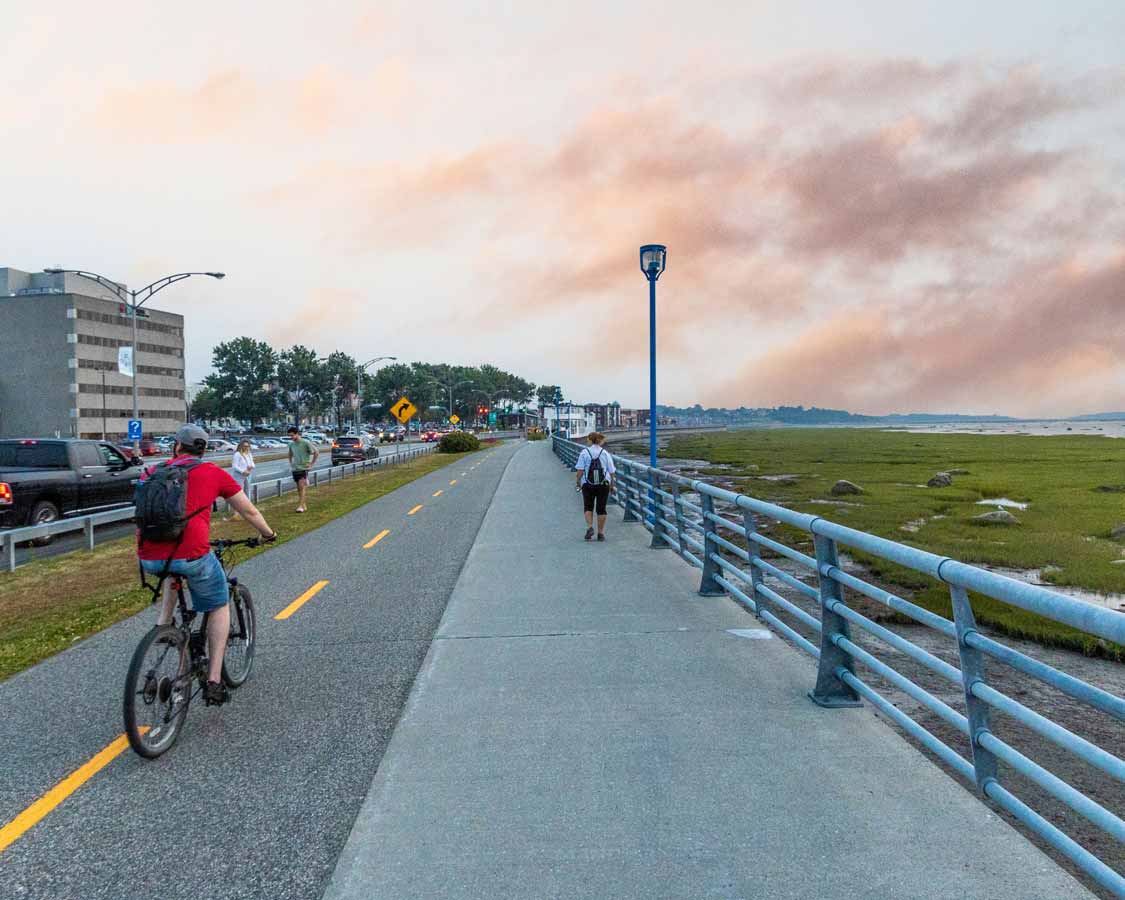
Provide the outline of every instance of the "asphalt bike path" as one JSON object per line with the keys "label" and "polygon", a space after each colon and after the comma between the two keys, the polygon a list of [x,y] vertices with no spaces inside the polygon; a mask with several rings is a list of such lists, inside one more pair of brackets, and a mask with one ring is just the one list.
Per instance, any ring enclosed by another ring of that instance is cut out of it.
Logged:
{"label": "asphalt bike path", "polygon": [[254,594],[259,629],[254,671],[229,705],[209,710],[197,696],[176,747],[151,763],[120,747],[122,686],[132,651],[156,617],[152,608],[0,684],[0,843],[6,825],[74,772],[84,781],[38,822],[0,851],[0,898],[320,898],[503,471],[516,447],[503,445],[452,463],[318,529],[238,565],[236,573]]}
{"label": "asphalt bike path", "polygon": [[700,574],[669,550],[648,550],[649,536],[640,524],[622,525],[620,508],[611,507],[608,543],[586,543],[574,482],[545,444],[527,444],[513,457],[491,504],[325,896],[330,900],[389,898],[799,898],[1071,900],[1091,895],[1039,850],[865,708],[828,710],[817,707],[805,696],[815,679],[814,665],[727,597],[699,597]]}

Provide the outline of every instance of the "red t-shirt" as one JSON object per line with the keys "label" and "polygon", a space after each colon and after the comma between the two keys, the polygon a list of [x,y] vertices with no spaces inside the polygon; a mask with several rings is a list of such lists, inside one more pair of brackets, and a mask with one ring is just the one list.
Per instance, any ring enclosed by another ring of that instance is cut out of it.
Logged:
{"label": "red t-shirt", "polygon": [[[202,556],[210,552],[209,533],[212,504],[217,497],[228,499],[243,489],[224,469],[210,462],[202,462],[188,473],[186,510],[189,515],[199,509],[203,510],[188,520],[182,539],[177,548],[176,542],[155,542],[138,539],[138,557],[143,560],[166,560],[174,553],[174,559],[188,559]],[[197,461],[196,457],[185,455],[171,460],[173,464]],[[142,480],[152,472],[152,468],[145,470]]]}

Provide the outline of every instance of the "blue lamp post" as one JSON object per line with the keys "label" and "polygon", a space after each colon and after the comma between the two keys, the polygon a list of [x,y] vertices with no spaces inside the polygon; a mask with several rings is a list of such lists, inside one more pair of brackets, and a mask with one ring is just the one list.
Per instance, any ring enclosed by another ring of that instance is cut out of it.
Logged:
{"label": "blue lamp post", "polygon": [[666,266],[666,246],[657,244],[640,246],[640,267],[649,282],[650,306],[650,338],[649,342],[650,356],[650,408],[649,465],[653,468],[657,467],[656,403],[656,283]]}

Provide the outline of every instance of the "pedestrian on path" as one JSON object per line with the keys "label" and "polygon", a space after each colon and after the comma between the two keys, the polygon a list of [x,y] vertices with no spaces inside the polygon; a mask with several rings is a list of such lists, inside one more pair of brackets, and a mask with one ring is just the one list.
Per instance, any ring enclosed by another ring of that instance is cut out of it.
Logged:
{"label": "pedestrian on path", "polygon": [[616,482],[615,467],[612,457],[603,447],[605,436],[598,432],[593,432],[587,436],[590,446],[582,450],[575,465],[577,487],[582,491],[584,515],[587,526],[584,538],[588,542],[594,538],[594,516],[596,511],[597,519],[597,541],[602,542],[606,541],[605,532],[608,497]]}
{"label": "pedestrian on path", "polygon": [[[231,474],[247,496],[251,496],[251,474],[255,466],[250,443],[248,439],[242,439],[233,454],[231,465]],[[233,517],[228,515],[225,519],[229,520]],[[238,516],[235,512],[233,518]]]}
{"label": "pedestrian on path", "polygon": [[307,502],[306,498],[309,469],[314,466],[320,454],[318,449],[306,438],[302,436],[298,427],[294,425],[287,429],[291,439],[288,452],[293,480],[297,487],[299,498],[298,506],[295,511],[299,513],[307,512]]}

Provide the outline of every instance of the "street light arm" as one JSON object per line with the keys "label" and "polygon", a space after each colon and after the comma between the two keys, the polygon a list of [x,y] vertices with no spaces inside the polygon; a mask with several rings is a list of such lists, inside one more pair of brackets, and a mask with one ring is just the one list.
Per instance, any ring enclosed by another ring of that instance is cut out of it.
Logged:
{"label": "street light arm", "polygon": [[132,293],[122,286],[99,274],[80,270],[52,269],[43,269],[46,274],[74,274],[95,282],[111,291],[122,300],[128,302]]}
{"label": "street light arm", "polygon": [[132,293],[135,297],[144,294],[144,299],[135,304],[138,308],[150,299],[156,293],[170,285],[196,275],[206,275],[218,279],[224,278],[226,274],[218,272],[184,272],[166,276]]}

